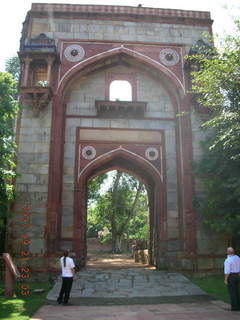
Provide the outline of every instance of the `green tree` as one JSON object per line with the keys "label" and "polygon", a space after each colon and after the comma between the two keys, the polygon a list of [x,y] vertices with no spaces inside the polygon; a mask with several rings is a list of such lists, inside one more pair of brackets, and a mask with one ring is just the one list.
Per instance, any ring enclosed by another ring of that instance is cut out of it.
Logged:
{"label": "green tree", "polygon": [[[121,252],[121,244],[123,237],[128,237],[132,238],[134,234],[144,236],[145,234],[143,230],[147,229],[147,217],[148,213],[146,192],[143,185],[133,177],[116,170],[112,180],[112,183],[107,191],[100,196],[94,206],[90,207],[88,214],[89,215],[88,222],[88,230],[95,233],[106,227],[111,231],[112,241],[112,252],[117,253]],[[135,220],[135,231],[134,228],[134,218]]]}
{"label": "green tree", "polygon": [[14,198],[14,188],[12,182],[15,175],[15,170],[14,172],[15,164],[15,152],[14,131],[14,124],[15,118],[17,114],[18,108],[18,104],[13,98],[16,92],[15,88],[16,84],[12,77],[9,73],[4,72],[0,72],[0,140],[0,226],[1,234],[4,233],[6,222],[7,216],[9,212],[9,207]]}
{"label": "green tree", "polygon": [[237,31],[235,35],[226,37],[222,42],[220,50],[212,49],[212,51],[203,51],[199,54],[190,58],[190,63],[196,68],[192,73],[193,91],[196,95],[199,103],[203,106],[207,107],[210,111],[209,119],[203,125],[203,129],[210,129],[211,135],[203,144],[203,156],[201,160],[194,164],[195,173],[203,180],[203,197],[198,199],[205,221],[210,227],[219,232],[226,232],[231,236],[235,236],[239,239],[240,233],[240,128],[240,27],[240,23],[236,23]]}
{"label": "green tree", "polygon": [[13,77],[14,81],[15,79],[16,83],[18,83],[20,78],[20,61],[18,57],[19,56],[14,56],[6,60],[5,68],[6,72],[10,73]]}
{"label": "green tree", "polygon": [[97,201],[99,199],[100,195],[100,190],[102,185],[107,178],[108,177],[107,174],[103,174],[101,175],[96,177],[90,180],[90,181],[88,184],[88,205],[92,203]]}

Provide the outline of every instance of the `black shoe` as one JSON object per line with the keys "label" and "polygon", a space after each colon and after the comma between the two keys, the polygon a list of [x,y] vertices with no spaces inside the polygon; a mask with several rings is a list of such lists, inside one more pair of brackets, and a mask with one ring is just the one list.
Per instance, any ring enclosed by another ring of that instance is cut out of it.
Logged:
{"label": "black shoe", "polygon": [[63,303],[62,302],[58,297],[57,302],[59,304]]}

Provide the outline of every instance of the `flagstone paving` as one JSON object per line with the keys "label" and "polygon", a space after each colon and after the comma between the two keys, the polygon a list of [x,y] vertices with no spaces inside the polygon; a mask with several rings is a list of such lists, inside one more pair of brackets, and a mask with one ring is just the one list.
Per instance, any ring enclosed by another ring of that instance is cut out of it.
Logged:
{"label": "flagstone paving", "polygon": [[[144,266],[140,268],[133,264],[120,261],[116,263],[116,257],[113,263],[109,263],[103,267],[103,263],[99,264],[99,260],[93,261],[90,267],[78,273],[78,280],[74,281],[70,301],[70,305],[66,306],[56,304],[57,297],[61,284],[61,277],[58,278],[53,288],[48,295],[46,304],[37,311],[31,320],[143,320],[240,320],[240,312],[231,312],[229,305],[210,297],[181,274],[155,270]],[[123,265],[128,268],[121,269],[120,265]]]}
{"label": "flagstone paving", "polygon": [[[145,299],[152,298],[174,297],[191,296],[202,296],[206,295],[202,290],[193,284],[184,276],[180,274],[148,269],[128,268],[130,269],[108,269],[104,270],[98,269],[91,269],[79,272],[77,275],[79,279],[74,281],[71,293],[71,298],[89,298],[93,298],[96,303],[97,298],[108,300],[107,299],[113,300],[113,298],[119,299],[124,302],[123,298],[132,299],[137,302],[137,298],[141,298]],[[47,297],[48,300],[56,301],[61,285],[61,278],[59,277],[53,288],[49,293]]]}

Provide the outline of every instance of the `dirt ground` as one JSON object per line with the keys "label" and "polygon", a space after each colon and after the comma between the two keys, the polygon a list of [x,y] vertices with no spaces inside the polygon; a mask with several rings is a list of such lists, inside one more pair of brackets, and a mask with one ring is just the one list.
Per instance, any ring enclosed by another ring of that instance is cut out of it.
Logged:
{"label": "dirt ground", "polygon": [[87,263],[87,268],[101,269],[114,268],[118,269],[121,268],[153,268],[155,267],[150,267],[146,264],[142,264],[141,262],[137,263],[133,259],[130,254],[115,254],[103,252],[98,252],[100,253],[90,253],[88,254]]}

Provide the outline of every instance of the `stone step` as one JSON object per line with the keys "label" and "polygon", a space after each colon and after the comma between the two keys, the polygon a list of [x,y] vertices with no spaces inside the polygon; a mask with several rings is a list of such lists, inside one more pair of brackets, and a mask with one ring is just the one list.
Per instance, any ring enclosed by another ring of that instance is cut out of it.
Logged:
{"label": "stone step", "polygon": [[[147,269],[130,268],[121,270],[109,269],[104,270],[94,269],[85,270],[77,273],[78,279],[74,281],[71,293],[71,296],[74,300],[79,298],[91,301],[97,303],[97,298],[106,299],[111,305],[111,299],[129,299],[143,301],[147,299],[152,300],[167,299],[170,297],[179,297],[206,296],[206,294],[199,288],[193,284],[184,276],[178,273],[171,273],[164,271],[159,271]],[[47,299],[51,301],[56,301],[59,292],[61,287],[61,277],[59,277],[51,291],[48,294]]]}

